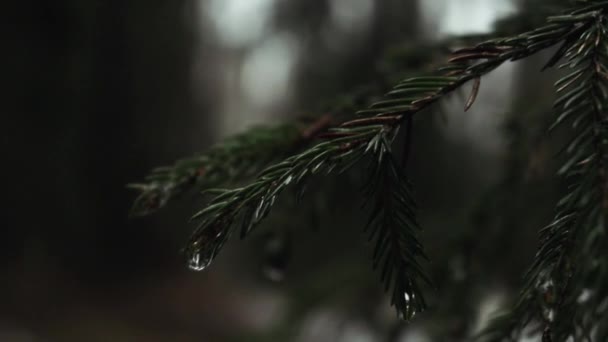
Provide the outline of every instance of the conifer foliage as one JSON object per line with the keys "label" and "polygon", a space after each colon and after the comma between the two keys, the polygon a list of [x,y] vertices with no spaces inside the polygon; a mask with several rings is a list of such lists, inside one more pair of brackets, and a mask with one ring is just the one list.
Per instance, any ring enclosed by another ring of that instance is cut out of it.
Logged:
{"label": "conifer foliage", "polygon": [[606,108],[608,97],[608,31],[605,2],[590,5],[586,12],[578,11],[569,16],[560,17],[560,21],[571,21],[576,23],[550,64],[565,60],[559,67],[569,72],[555,84],[558,97],[553,106],[557,116],[552,128],[562,127],[570,129],[572,138],[564,149],[565,161],[558,173],[567,179],[568,191],[557,205],[554,221],[540,231],[540,246],[532,265],[525,277],[526,283],[516,307],[512,313],[498,319],[487,331],[494,341],[501,341],[506,333],[517,333],[530,322],[540,322],[545,341],[565,341],[570,337],[577,341],[584,339],[602,341],[608,340],[608,290],[608,260],[606,256],[607,239],[606,222],[608,211],[608,185],[606,175],[608,132]]}
{"label": "conifer foliage", "polygon": [[423,247],[417,239],[417,233],[420,229],[415,212],[415,204],[413,199],[411,186],[405,177],[402,170],[391,153],[388,140],[378,137],[381,141],[372,145],[380,151],[371,151],[379,157],[371,161],[369,182],[365,188],[365,196],[372,204],[371,214],[365,230],[369,232],[369,240],[375,240],[375,248],[373,254],[373,267],[381,269],[381,278],[385,286],[385,290],[391,292],[391,301],[400,316],[408,320],[414,317],[417,312],[424,311],[426,305],[420,288],[418,280],[423,280],[427,285],[431,285],[431,281],[427,277],[419,262],[419,258],[426,259]]}
{"label": "conifer foliage", "polygon": [[[608,119],[606,111],[608,96],[608,1],[580,0],[573,3],[573,7],[560,15],[549,17],[544,26],[511,37],[488,40],[472,47],[455,51],[445,65],[426,75],[406,79],[399,83],[379,101],[355,113],[354,117],[317,135],[318,141],[278,162],[270,163],[275,151],[289,152],[298,136],[291,130],[263,131],[267,139],[258,140],[260,130],[251,130],[236,140],[227,140],[222,147],[213,149],[202,157],[180,162],[174,166],[153,171],[144,184],[135,185],[142,192],[134,207],[135,213],[146,214],[186,188],[193,186],[215,196],[193,219],[198,225],[184,249],[192,269],[201,270],[209,266],[231,236],[236,233],[245,238],[269,214],[277,200],[287,187],[295,186],[300,196],[312,178],[368,166],[369,177],[362,193],[370,210],[370,218],[365,228],[374,244],[373,265],[377,269],[399,315],[408,320],[426,308],[421,286],[431,284],[420,261],[426,258],[423,246],[418,240],[419,227],[411,186],[404,174],[404,164],[393,152],[393,146],[401,126],[410,135],[414,116],[467,83],[474,85],[463,109],[467,110],[474,104],[484,76],[505,62],[519,60],[555,46],[557,50],[544,69],[556,68],[567,70],[566,75],[556,83],[555,122],[551,128],[570,132],[572,140],[564,149],[565,162],[558,173],[569,183],[568,191],[557,205],[555,219],[540,231],[539,249],[525,277],[525,283],[514,309],[496,319],[477,337],[489,341],[515,340],[526,327],[542,331],[544,341],[584,340],[608,341],[608,238],[606,228],[608,209]],[[260,162],[261,172],[248,184],[234,189],[212,189],[224,185],[224,179],[243,177],[235,163],[242,154]],[[207,173],[211,168],[216,173],[213,179]]]}

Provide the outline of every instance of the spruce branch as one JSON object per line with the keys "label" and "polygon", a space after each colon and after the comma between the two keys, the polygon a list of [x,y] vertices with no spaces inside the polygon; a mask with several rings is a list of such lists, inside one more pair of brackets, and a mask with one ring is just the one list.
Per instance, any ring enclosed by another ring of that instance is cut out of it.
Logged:
{"label": "spruce branch", "polygon": [[[300,123],[288,124],[275,127],[255,127],[236,136],[230,137],[203,153],[196,156],[179,160],[172,165],[155,168],[141,182],[129,184],[126,186],[139,192],[131,209],[131,216],[144,216],[155,212],[165,206],[168,202],[190,190],[203,190],[207,188],[220,186],[254,175],[266,166],[296,149],[288,147],[294,142],[299,148],[304,146],[330,125],[331,115],[324,115],[302,131],[298,140],[296,128]],[[437,57],[433,55],[446,53],[454,45],[487,39],[488,34],[448,38],[438,43],[427,46],[399,46],[389,51],[382,61],[381,66],[377,72],[377,80],[368,83],[378,83],[385,84],[393,82],[395,75],[407,74],[424,66],[420,61],[434,61]],[[323,110],[340,117],[339,113],[349,112],[357,105],[369,103],[369,99],[377,96],[378,87],[361,86],[342,96],[343,101],[336,101],[335,97]],[[528,16],[513,15],[501,21],[494,33],[501,35],[513,34],[514,28],[527,29],[539,23],[538,15],[531,20]],[[253,164],[245,162],[234,165],[237,161],[245,159]],[[404,154],[409,154],[409,147],[404,150]],[[272,134],[278,137],[273,142]],[[408,158],[403,158],[404,165]],[[408,130],[412,122],[408,122]]]}
{"label": "spruce branch", "polygon": [[372,151],[374,155],[378,155],[379,159],[371,159],[371,174],[364,194],[368,202],[373,202],[370,217],[365,229],[369,234],[369,241],[376,241],[373,256],[373,265],[375,270],[381,267],[381,279],[384,283],[385,291],[391,291],[391,303],[396,309],[399,316],[406,320],[412,319],[416,313],[424,311],[426,306],[419,283],[420,279],[427,284],[432,285],[419,262],[420,258],[428,260],[424,252],[422,244],[417,240],[417,233],[421,229],[415,214],[415,203],[413,199],[411,185],[391,153],[389,142],[385,140],[376,146],[380,151]]}
{"label": "spruce branch", "polygon": [[[516,36],[488,41],[471,48],[466,48],[454,52],[449,62],[435,73],[427,76],[409,78],[399,83],[386,95],[384,100],[374,103],[367,109],[357,112],[358,119],[350,120],[320,136],[326,140],[264,170],[254,182],[244,187],[230,190],[218,190],[208,206],[195,215],[193,219],[198,221],[199,225],[192,235],[185,249],[191,268],[198,270],[204,269],[210,264],[237,226],[241,227],[241,237],[245,236],[268,215],[278,195],[290,184],[303,187],[312,175],[346,171],[365,156],[381,160],[384,155],[381,144],[391,145],[404,120],[420,112],[469,81],[475,80],[474,93],[466,103],[467,108],[473,105],[481,77],[506,62],[524,58],[557,44],[566,42],[582,32],[596,18],[598,3],[593,3],[584,10],[577,10],[567,15],[550,17],[545,26]],[[395,303],[402,310],[403,304]],[[547,66],[553,66],[553,59]]]}
{"label": "spruce branch", "polygon": [[[574,132],[574,137],[566,148],[567,159],[559,173],[569,179],[571,184],[567,193],[558,205],[559,212],[556,220],[566,221],[563,226],[572,237],[565,243],[556,267],[560,273],[552,276],[558,288],[554,320],[549,322],[547,330],[555,340],[564,340],[571,337],[577,340],[592,337],[594,328],[598,328],[596,339],[600,341],[608,340],[608,311],[602,307],[608,300],[608,294],[605,289],[608,284],[608,259],[605,252],[608,245],[606,221],[608,214],[608,179],[607,175],[608,147],[608,119],[606,111],[608,99],[608,19],[605,6],[597,15],[595,21],[565,55],[570,57],[563,66],[579,70],[580,76],[575,76],[579,85],[569,81],[562,87],[565,94],[556,101],[563,124],[569,123]],[[558,229],[553,229],[552,234],[560,233]]]}
{"label": "spruce branch", "polygon": [[229,138],[214,146],[204,153],[194,157],[180,160],[171,166],[161,167],[152,170],[142,183],[129,184],[128,187],[140,192],[134,203],[130,213],[134,216],[142,216],[150,214],[163,207],[171,200],[190,190],[202,191],[209,188],[223,186],[235,181],[254,176],[270,163],[304,147],[321,131],[330,125],[330,117],[322,116],[306,127],[301,123],[285,124],[269,127],[254,127],[245,132]]}
{"label": "spruce branch", "polygon": [[564,341],[571,337],[576,341],[585,339],[591,341],[595,329],[598,341],[608,340],[608,313],[606,309],[608,298],[608,259],[605,253],[607,244],[606,217],[608,210],[605,200],[608,196],[606,169],[608,136],[606,110],[608,98],[608,79],[606,71],[608,64],[608,37],[607,18],[605,12],[608,8],[608,2],[580,1],[590,13],[579,9],[568,16],[559,16],[560,23],[587,18],[574,33],[566,39],[549,64],[556,64],[563,59],[567,60],[559,67],[568,69],[570,73],[556,83],[558,97],[554,105],[557,118],[551,129],[570,126],[574,136],[564,149],[566,160],[559,172],[569,183],[567,192],[557,205],[557,212],[553,222],[540,232],[540,246],[533,263],[525,277],[525,285],[514,309],[491,324],[482,335],[486,341],[503,341],[518,336],[530,322],[538,322],[543,332],[543,341]]}

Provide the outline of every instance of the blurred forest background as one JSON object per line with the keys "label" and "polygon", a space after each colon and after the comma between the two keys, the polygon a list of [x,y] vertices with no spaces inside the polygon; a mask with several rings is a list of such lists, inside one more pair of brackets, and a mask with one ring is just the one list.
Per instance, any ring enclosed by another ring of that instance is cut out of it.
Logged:
{"label": "blurred forest background", "polygon": [[[501,30],[514,33],[539,17],[553,1],[465,0],[263,0],[39,1],[9,1],[2,6],[7,37],[4,41],[3,168],[5,183],[0,273],[0,341],[355,341],[462,341],[482,325],[491,311],[508,303],[534,253],[538,229],[550,220],[557,188],[553,163],[560,137],[547,137],[543,130],[550,118],[551,84],[557,75],[539,72],[544,56],[504,66],[483,80],[478,102],[468,114],[462,111],[464,94],[455,94],[435,111],[418,117],[409,172],[416,187],[425,233],[422,238],[432,259],[431,272],[439,287],[430,297],[431,309],[410,325],[398,322],[370,266],[370,252],[360,227],[359,206],[348,179],[320,181],[300,207],[287,200],[263,231],[246,241],[233,240],[210,269],[202,273],[189,272],[179,251],[193,228],[187,219],[202,203],[195,194],[148,218],[128,219],[129,210],[135,195],[124,186],[143,177],[150,169],[205,150],[210,145],[254,125],[287,122],[300,115],[319,116],[367,91],[380,95],[400,76],[425,71],[445,56],[449,37],[492,33],[495,21],[503,18]],[[291,236],[288,268],[267,270],[274,243],[289,243],[279,236]]]}

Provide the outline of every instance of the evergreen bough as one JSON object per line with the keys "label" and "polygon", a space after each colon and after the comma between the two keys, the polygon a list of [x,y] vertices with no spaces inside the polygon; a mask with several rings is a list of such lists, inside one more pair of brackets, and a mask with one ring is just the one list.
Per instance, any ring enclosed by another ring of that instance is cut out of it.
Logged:
{"label": "evergreen bough", "polygon": [[[553,47],[557,49],[543,69],[555,68],[567,70],[567,74],[556,83],[555,120],[550,129],[568,128],[572,138],[562,153],[568,157],[558,172],[569,183],[568,190],[556,206],[556,215],[552,222],[540,231],[540,244],[536,255],[525,277],[525,282],[515,307],[494,320],[476,338],[486,341],[516,341],[526,328],[542,332],[543,341],[608,341],[608,239],[606,227],[608,215],[608,55],[608,1],[580,0],[561,15],[548,17],[544,25],[524,33],[504,38],[488,40],[475,46],[456,50],[446,64],[429,74],[402,80],[379,101],[355,113],[355,117],[327,129],[329,121],[325,118],[305,129],[300,125],[288,125],[272,128],[257,128],[225,141],[201,156],[177,162],[174,166],[154,170],[144,183],[131,186],[141,191],[133,209],[135,215],[145,215],[159,208],[172,198],[193,187],[216,196],[192,218],[199,223],[184,249],[190,268],[200,271],[208,267],[234,232],[245,238],[270,212],[277,199],[288,186],[295,186],[299,197],[312,177],[340,173],[356,167],[366,166],[369,176],[363,192],[370,209],[369,220],[365,228],[374,244],[373,266],[380,270],[381,278],[400,317],[408,321],[426,307],[421,287],[431,284],[420,261],[426,259],[424,249],[417,237],[420,230],[411,186],[404,174],[414,116],[469,82],[474,84],[465,105],[466,111],[474,104],[484,76],[506,62],[520,60]],[[235,179],[242,179],[262,169],[249,184],[233,189],[215,189]],[[402,126],[406,132],[404,154],[398,158],[393,151],[393,145]],[[309,146],[314,137],[323,141]],[[287,156],[282,160],[276,161],[277,156]]]}

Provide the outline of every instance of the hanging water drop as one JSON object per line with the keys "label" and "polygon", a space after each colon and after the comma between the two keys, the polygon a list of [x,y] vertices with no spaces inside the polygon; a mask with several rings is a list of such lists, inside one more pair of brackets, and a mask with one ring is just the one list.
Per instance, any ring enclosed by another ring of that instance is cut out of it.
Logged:
{"label": "hanging water drop", "polygon": [[227,233],[223,225],[227,222],[216,222],[220,226],[207,226],[196,239],[186,250],[188,266],[191,270],[198,271],[202,271],[209,267],[222,247],[228,237]]}
{"label": "hanging water drop", "polygon": [[190,256],[190,257],[188,261],[188,266],[191,270],[198,271],[202,271],[206,269],[211,263],[213,259],[214,258],[209,258],[201,254],[199,250]]}
{"label": "hanging water drop", "polygon": [[417,311],[415,306],[413,306],[412,302],[415,301],[415,294],[412,293],[411,296],[408,292],[404,292],[405,307],[403,315],[404,320],[409,320],[413,319],[416,315]]}
{"label": "hanging water drop", "polygon": [[[212,241],[202,248],[192,250],[189,255],[188,260],[188,266],[191,270],[198,271],[202,271],[209,267],[214,260],[217,255],[223,244],[223,241]],[[219,238],[223,239],[223,235]]]}

